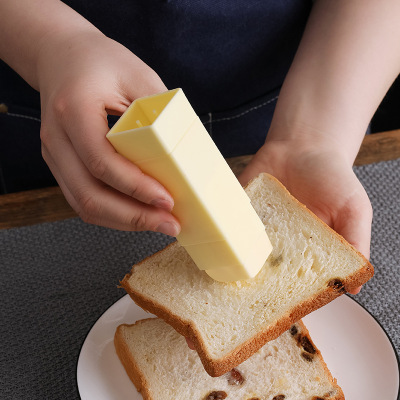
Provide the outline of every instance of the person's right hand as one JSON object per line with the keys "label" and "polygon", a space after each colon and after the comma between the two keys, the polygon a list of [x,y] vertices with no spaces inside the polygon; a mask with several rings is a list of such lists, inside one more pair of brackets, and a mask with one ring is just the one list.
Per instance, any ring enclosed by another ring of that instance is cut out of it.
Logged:
{"label": "person's right hand", "polygon": [[107,114],[121,115],[135,98],[166,91],[166,87],[154,71],[126,48],[97,31],[89,31],[63,37],[55,35],[47,40],[40,50],[37,67],[42,109],[42,123],[41,127],[42,155],[59,184],[68,202],[85,222],[122,230],[138,231],[147,230],[156,231],[176,236],[180,229],[179,221],[170,213],[173,207],[173,198],[159,182],[143,173],[139,168],[117,153],[105,137],[108,131]]}

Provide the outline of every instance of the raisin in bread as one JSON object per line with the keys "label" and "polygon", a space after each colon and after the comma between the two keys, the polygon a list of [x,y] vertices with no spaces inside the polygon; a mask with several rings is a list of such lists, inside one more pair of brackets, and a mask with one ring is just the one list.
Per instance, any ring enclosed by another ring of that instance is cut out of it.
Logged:
{"label": "raisin in bread", "polygon": [[168,322],[181,334],[191,339],[208,373],[213,376],[222,375],[251,356],[267,342],[276,338],[302,317],[326,304],[342,294],[363,284],[373,276],[373,267],[361,254],[293,197],[289,193],[279,181],[267,174],[261,174],[247,186],[246,191],[256,211],[263,222],[273,247],[272,253],[258,275],[251,280],[226,283],[217,282],[198,269],[184,249],[175,243],[138,264],[126,275],[121,284],[138,305]]}
{"label": "raisin in bread", "polygon": [[120,325],[117,329],[114,340],[117,353],[129,376],[145,400],[214,400],[218,399],[237,400],[241,399],[262,400],[334,400],[344,399],[341,388],[336,384],[320,354],[311,339],[307,330],[301,321],[295,324],[278,338],[266,344],[256,353],[239,366],[220,377],[214,378],[206,373],[196,352],[189,349],[183,337],[161,319],[153,318],[139,321],[132,325]]}

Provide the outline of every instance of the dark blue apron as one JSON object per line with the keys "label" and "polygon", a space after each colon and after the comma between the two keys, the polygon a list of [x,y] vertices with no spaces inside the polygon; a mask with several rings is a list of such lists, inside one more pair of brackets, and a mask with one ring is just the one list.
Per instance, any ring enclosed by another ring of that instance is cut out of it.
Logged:
{"label": "dark blue apron", "polygon": [[[189,100],[222,153],[226,157],[255,153],[265,140],[281,85],[295,53],[311,8],[311,0],[240,1],[236,0],[217,1],[197,0],[120,0],[116,2],[101,0],[70,0],[65,2],[90,21],[104,33],[127,47],[157,72],[168,88],[182,87]],[[40,155],[40,95],[28,86],[5,63],[0,63],[0,102],[6,106],[0,106],[0,184],[2,193],[51,185],[55,183]]]}

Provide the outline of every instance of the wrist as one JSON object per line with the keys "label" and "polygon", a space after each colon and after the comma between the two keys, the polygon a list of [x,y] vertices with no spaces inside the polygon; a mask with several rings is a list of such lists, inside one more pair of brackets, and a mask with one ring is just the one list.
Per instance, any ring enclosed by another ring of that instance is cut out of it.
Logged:
{"label": "wrist", "polygon": [[320,151],[330,153],[336,153],[342,156],[352,165],[358,153],[359,149],[368,127],[368,122],[358,120],[356,116],[347,115],[339,110],[332,109],[328,110],[321,108],[315,95],[302,91],[300,96],[286,96],[284,92],[279,100],[266,141],[270,143],[273,142],[281,142],[285,144],[285,147],[290,148],[295,152],[307,152]]}
{"label": "wrist", "polygon": [[287,130],[281,135],[277,132],[276,127],[270,130],[265,143],[263,147],[260,151],[263,157],[270,159],[270,164],[274,166],[274,169],[281,170],[291,169],[295,166],[301,165],[305,168],[309,168],[317,162],[323,164],[323,160],[331,160],[335,159],[337,163],[340,163],[344,168],[351,169],[353,165],[355,156],[350,153],[347,148],[334,137],[326,135],[321,132],[310,132],[310,129],[303,130],[303,127],[293,130],[289,134]]}
{"label": "wrist", "polygon": [[56,68],[61,72],[69,72],[67,71],[61,71],[70,61],[77,62],[79,59],[79,47],[86,43],[85,38],[93,39],[94,44],[97,37],[106,38],[105,35],[92,25],[88,24],[88,26],[83,26],[78,29],[62,29],[55,31],[46,33],[41,39],[37,46],[37,52],[34,67],[34,80],[35,88],[40,91],[42,90],[44,83],[48,79],[49,69],[53,68],[52,73],[57,73]]}

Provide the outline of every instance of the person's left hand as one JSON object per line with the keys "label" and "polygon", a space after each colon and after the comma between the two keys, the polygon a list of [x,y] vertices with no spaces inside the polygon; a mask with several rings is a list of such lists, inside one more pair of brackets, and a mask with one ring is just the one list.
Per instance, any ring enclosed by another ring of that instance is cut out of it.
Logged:
{"label": "person's left hand", "polygon": [[[298,143],[293,143],[288,140],[267,141],[263,147],[259,150],[240,176],[239,180],[243,186],[251,179],[262,172],[267,172],[276,177],[291,193],[295,197],[304,204],[321,219],[341,235],[368,259],[370,254],[370,246],[372,215],[372,207],[366,192],[353,171],[352,166],[346,158],[332,146]],[[361,287],[350,293],[355,294],[359,292]]]}

